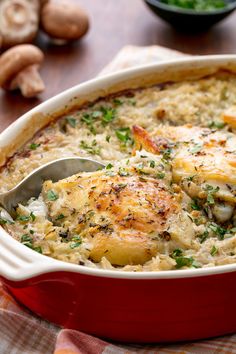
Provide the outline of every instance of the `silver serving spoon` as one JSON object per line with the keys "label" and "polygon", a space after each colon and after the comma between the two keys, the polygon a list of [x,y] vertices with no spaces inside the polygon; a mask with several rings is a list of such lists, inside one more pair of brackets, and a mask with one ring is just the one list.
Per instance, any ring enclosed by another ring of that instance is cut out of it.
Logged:
{"label": "silver serving spoon", "polygon": [[0,194],[0,204],[10,215],[14,217],[15,213],[15,207],[20,203],[25,202],[32,197],[38,197],[41,191],[43,182],[46,180],[51,180],[55,182],[59,180],[70,176],[79,172],[92,172],[105,167],[103,163],[98,162],[91,159],[76,157],[69,157],[67,158],[63,158],[52,161],[36,169],[32,172],[26,177],[17,185],[12,189],[4,193]]}

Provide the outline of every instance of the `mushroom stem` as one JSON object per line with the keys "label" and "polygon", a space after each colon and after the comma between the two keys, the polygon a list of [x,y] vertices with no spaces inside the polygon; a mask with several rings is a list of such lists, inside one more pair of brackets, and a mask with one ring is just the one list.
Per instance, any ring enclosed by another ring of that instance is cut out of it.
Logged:
{"label": "mushroom stem", "polygon": [[15,90],[13,89],[19,88],[21,92],[24,97],[33,97],[42,92],[45,88],[45,86],[39,74],[38,69],[38,65],[36,64],[34,65],[28,66],[28,67],[21,71],[20,72],[12,81],[9,88],[11,90]]}

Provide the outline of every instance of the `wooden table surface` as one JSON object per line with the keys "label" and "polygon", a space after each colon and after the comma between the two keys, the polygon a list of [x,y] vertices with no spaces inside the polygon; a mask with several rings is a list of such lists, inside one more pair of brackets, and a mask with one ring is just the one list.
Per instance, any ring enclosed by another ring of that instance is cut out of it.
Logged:
{"label": "wooden table surface", "polygon": [[45,53],[45,61],[41,71],[46,87],[46,91],[37,98],[31,99],[25,99],[17,92],[12,93],[0,92],[0,131],[6,127],[18,117],[41,102],[68,88],[91,78],[97,74],[113,57],[124,45],[131,44],[144,46],[156,44],[193,54],[213,54],[236,53],[236,12],[224,21],[214,27],[209,32],[193,35],[180,33],[158,18],[147,8],[142,0],[77,0],[89,13],[91,24],[89,33],[79,42],[69,45],[59,47],[51,44],[43,34],[39,34],[36,43]]}

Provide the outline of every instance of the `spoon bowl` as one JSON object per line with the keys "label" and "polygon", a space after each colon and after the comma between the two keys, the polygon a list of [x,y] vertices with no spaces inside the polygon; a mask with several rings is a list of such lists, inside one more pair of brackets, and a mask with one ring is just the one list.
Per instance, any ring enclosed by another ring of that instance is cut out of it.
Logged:
{"label": "spoon bowl", "polygon": [[45,180],[51,180],[55,182],[59,180],[70,176],[79,172],[92,172],[102,168],[104,168],[104,164],[91,159],[84,158],[78,157],[66,157],[68,158],[63,158],[52,161],[38,168],[33,171],[27,176],[17,185],[9,191],[0,194],[0,206],[4,208],[11,216],[15,216],[15,208],[18,204],[28,200],[32,197],[38,197],[41,191],[42,185]]}

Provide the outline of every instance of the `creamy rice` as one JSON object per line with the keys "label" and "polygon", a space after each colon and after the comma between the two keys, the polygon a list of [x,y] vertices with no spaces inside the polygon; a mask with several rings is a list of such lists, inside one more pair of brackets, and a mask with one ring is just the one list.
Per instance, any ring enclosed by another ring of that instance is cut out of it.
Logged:
{"label": "creamy rice", "polygon": [[[158,133],[168,139],[173,132],[163,133],[165,127],[184,127],[188,124],[202,128],[209,128],[205,135],[213,134],[212,139],[233,139],[231,155],[233,154],[235,125],[225,118],[225,112],[236,104],[236,76],[225,73],[220,73],[212,77],[208,77],[201,80],[161,85],[122,93],[116,96],[102,99],[86,107],[76,109],[65,116],[59,118],[38,134],[27,144],[13,156],[1,170],[0,191],[9,190],[34,169],[43,164],[58,158],[69,156],[86,156],[105,163],[115,165],[129,159],[134,148],[132,126],[137,125],[143,127],[151,138],[156,138]],[[187,188],[185,184],[187,178],[193,177],[185,175],[183,179],[176,180],[174,176],[169,187],[177,199],[181,198],[181,206],[184,211],[184,215],[191,219],[191,227],[193,231],[190,242],[187,246],[183,245],[183,239],[187,238],[184,229],[179,240],[158,240],[158,253],[144,264],[127,264],[121,269],[138,271],[147,270],[154,271],[180,268],[201,267],[231,263],[236,261],[236,238],[234,228],[235,219],[234,182],[230,182],[232,193],[225,192],[225,181],[211,180],[197,181],[194,186],[200,187],[200,192],[206,191],[208,200],[202,201]],[[2,212],[1,222],[14,237],[28,246],[49,256],[62,260],[94,267],[117,269],[117,264],[112,264],[104,257],[98,262],[91,261],[86,243],[87,239],[76,247],[71,247],[75,239],[67,242],[57,235],[56,239],[45,241],[45,236],[53,224],[47,214],[47,206],[41,196],[38,200],[31,201],[25,206],[19,206],[18,213],[24,218],[10,222],[8,216]],[[199,142],[198,137],[193,134],[193,138],[186,143],[191,145],[191,149],[198,149]],[[215,211],[219,205],[221,215],[230,209],[230,217],[223,220]],[[179,147],[173,152],[179,154]],[[188,125],[186,129],[193,129]],[[196,157],[200,158],[196,150]],[[155,156],[149,160],[155,160]],[[232,195],[226,197],[227,193]]]}

